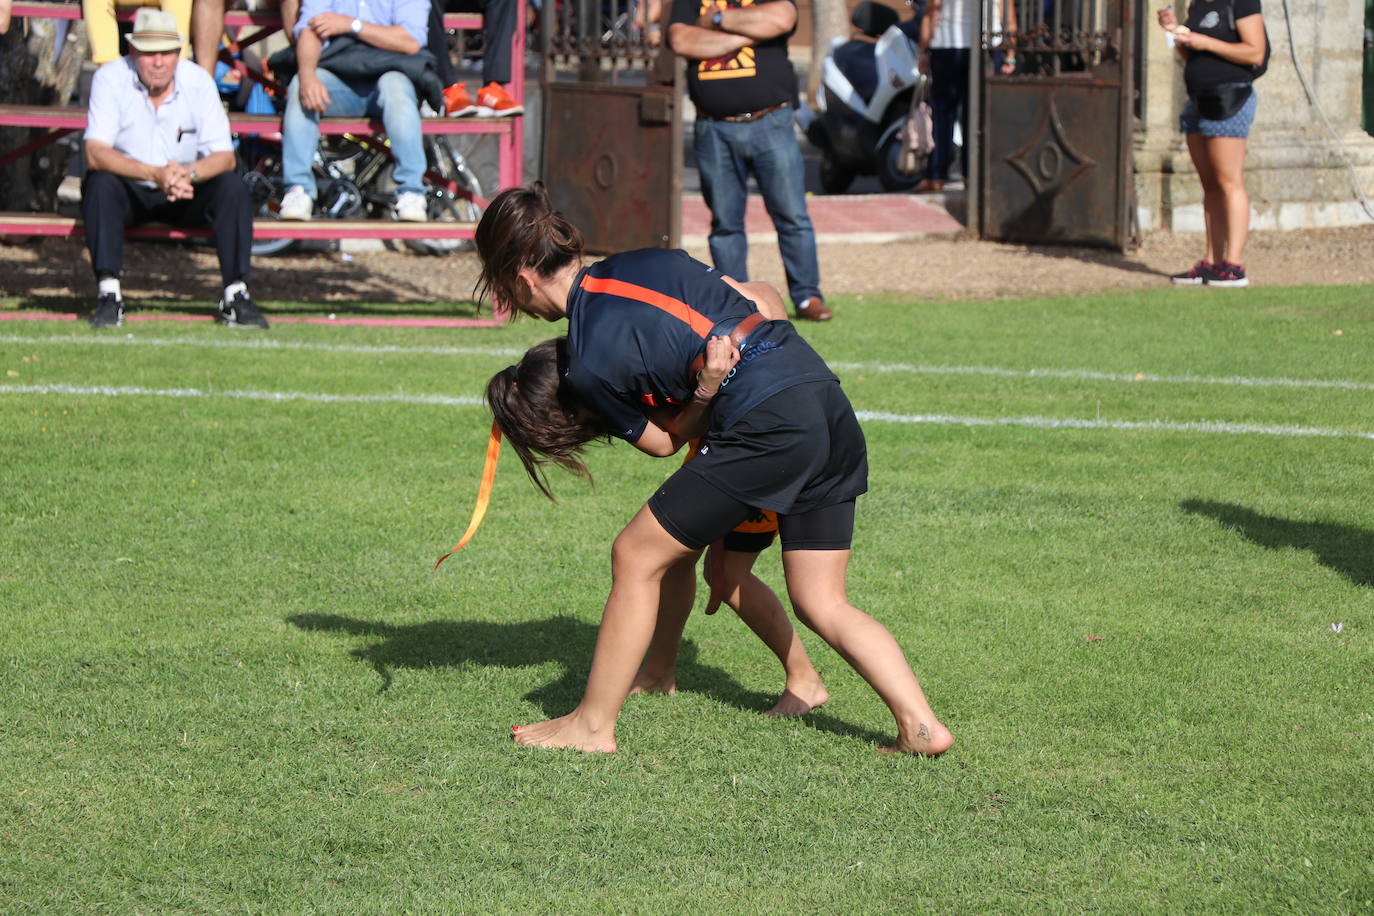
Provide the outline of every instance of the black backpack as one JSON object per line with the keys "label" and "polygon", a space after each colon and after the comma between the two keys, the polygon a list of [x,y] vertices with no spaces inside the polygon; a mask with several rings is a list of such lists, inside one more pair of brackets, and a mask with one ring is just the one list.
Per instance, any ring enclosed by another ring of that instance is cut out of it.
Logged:
{"label": "black backpack", "polygon": [[[1262,77],[1267,71],[1272,50],[1266,24],[1265,29],[1265,52],[1261,63],[1251,67],[1252,80]],[[1228,24],[1233,31],[1238,33],[1234,8],[1234,2],[1228,4],[1227,8]]]}

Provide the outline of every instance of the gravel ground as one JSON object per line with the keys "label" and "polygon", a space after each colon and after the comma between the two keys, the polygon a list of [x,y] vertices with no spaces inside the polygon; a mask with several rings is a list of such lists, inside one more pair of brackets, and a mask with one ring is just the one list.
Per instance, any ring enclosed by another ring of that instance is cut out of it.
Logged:
{"label": "gravel ground", "polygon": [[[932,299],[982,299],[1153,288],[1165,283],[1168,274],[1187,267],[1198,257],[1203,242],[1198,234],[1160,234],[1147,237],[1138,249],[1125,253],[1068,247],[1011,245],[933,237],[881,244],[831,243],[820,245],[822,287],[830,295],[897,293]],[[404,251],[360,251],[350,255],[324,250],[255,260],[252,290],[259,302],[297,301],[329,303],[366,302],[448,302],[469,299],[477,277],[476,256],[467,252],[432,258]],[[1252,234],[1247,255],[1247,271],[1256,285],[1331,284],[1374,284],[1374,225],[1352,228]],[[74,240],[0,238],[0,296],[17,297],[26,307],[42,307],[48,297],[93,297],[93,285],[83,244]],[[127,299],[218,300],[218,273],[213,250],[204,245],[129,242],[123,283]],[[781,286],[783,278],[775,242],[752,245],[751,274]],[[688,247],[697,258],[710,260],[703,244]]]}

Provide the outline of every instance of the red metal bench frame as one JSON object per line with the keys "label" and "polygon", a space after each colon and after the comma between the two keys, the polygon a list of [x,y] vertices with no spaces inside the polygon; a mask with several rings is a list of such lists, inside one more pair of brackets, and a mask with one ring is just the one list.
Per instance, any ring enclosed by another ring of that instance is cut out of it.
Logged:
{"label": "red metal bench frame", "polygon": [[[347,238],[471,238],[474,227],[463,223],[404,223],[388,221],[315,221],[299,223],[259,220],[254,223],[254,238],[342,239]],[[494,136],[498,144],[498,181],[502,188],[521,185],[523,169],[524,120],[520,116],[505,118],[423,118],[421,126],[423,134],[477,134]],[[46,134],[18,148],[0,154],[0,167],[86,127],[86,110],[67,106],[0,105],[0,126],[47,128]],[[59,216],[0,212],[0,235],[72,236],[81,233],[79,220]],[[281,28],[280,16],[274,12],[226,11],[225,25],[238,27],[254,25],[263,27],[238,41],[240,45],[255,43]],[[13,18],[81,19],[81,4],[17,0],[12,5]],[[513,39],[512,97],[523,100],[526,15],[524,0],[517,0],[517,20]],[[372,135],[384,133],[381,122],[372,118],[321,118],[320,133]],[[230,114],[231,129],[238,134],[256,135],[280,133],[280,118],[275,115]],[[129,237],[184,238],[205,233],[162,226],[132,227]],[[483,17],[471,14],[445,14],[444,23],[447,28],[480,30]],[[116,9],[116,19],[130,22],[136,11],[132,8]]]}

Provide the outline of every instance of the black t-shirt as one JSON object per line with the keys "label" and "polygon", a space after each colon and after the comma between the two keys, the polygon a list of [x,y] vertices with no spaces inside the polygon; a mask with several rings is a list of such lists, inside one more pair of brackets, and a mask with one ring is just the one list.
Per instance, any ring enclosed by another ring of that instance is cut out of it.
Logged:
{"label": "black t-shirt", "polygon": [[[1193,0],[1184,24],[1191,30],[1228,43],[1236,43],[1241,39],[1233,22],[1262,12],[1260,0]],[[1232,63],[1210,52],[1192,51],[1185,67],[1184,78],[1188,92],[1194,95],[1222,84],[1250,82],[1253,76],[1252,68],[1248,65]]]}
{"label": "black t-shirt", "polygon": [[[695,389],[695,377],[690,368],[711,335],[727,333],[737,322],[757,308],[722,280],[719,273],[680,250],[644,249],[612,256],[581,271],[569,295],[567,307],[570,358],[565,377],[583,401],[605,418],[614,435],[634,443],[647,428],[643,408],[688,402]],[[724,429],[772,394],[803,382],[836,378],[787,320],[763,323],[751,333],[741,351],[741,359],[712,404],[711,429]]]}
{"label": "black t-shirt", "polygon": [[[755,46],[744,48],[726,57],[699,61],[688,59],[687,66],[689,96],[698,110],[711,117],[727,117],[760,110],[793,100],[796,94],[796,77],[786,52],[790,32]],[[693,25],[704,12],[722,8],[715,0],[673,0],[672,22]],[[740,8],[754,5],[756,0],[725,0],[724,7]],[[759,2],[794,2],[794,0],[759,0]]]}

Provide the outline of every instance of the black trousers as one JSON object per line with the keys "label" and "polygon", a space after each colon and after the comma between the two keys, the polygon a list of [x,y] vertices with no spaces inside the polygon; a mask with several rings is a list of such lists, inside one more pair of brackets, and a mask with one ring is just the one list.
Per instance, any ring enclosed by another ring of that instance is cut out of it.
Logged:
{"label": "black trousers", "polygon": [[442,25],[440,12],[481,12],[483,16],[483,49],[482,84],[494,82],[506,85],[511,79],[512,55],[511,44],[516,24],[517,3],[525,0],[432,0],[427,46],[439,61],[439,77],[446,86],[457,80],[448,59],[447,41]]}
{"label": "black trousers", "polygon": [[253,213],[250,195],[240,176],[234,172],[225,172],[196,186],[194,197],[189,200],[167,201],[165,193],[106,171],[87,172],[82,189],[82,210],[87,246],[95,273],[118,276],[122,267],[125,228],[149,222],[161,222],[181,227],[211,226],[224,285],[249,278]]}
{"label": "black trousers", "polygon": [[953,135],[956,119],[965,140],[961,149],[961,165],[966,182],[968,173],[968,105],[970,51],[966,49],[930,49],[931,85],[930,99],[934,146],[928,164],[927,177],[943,181],[948,179],[954,151]]}

